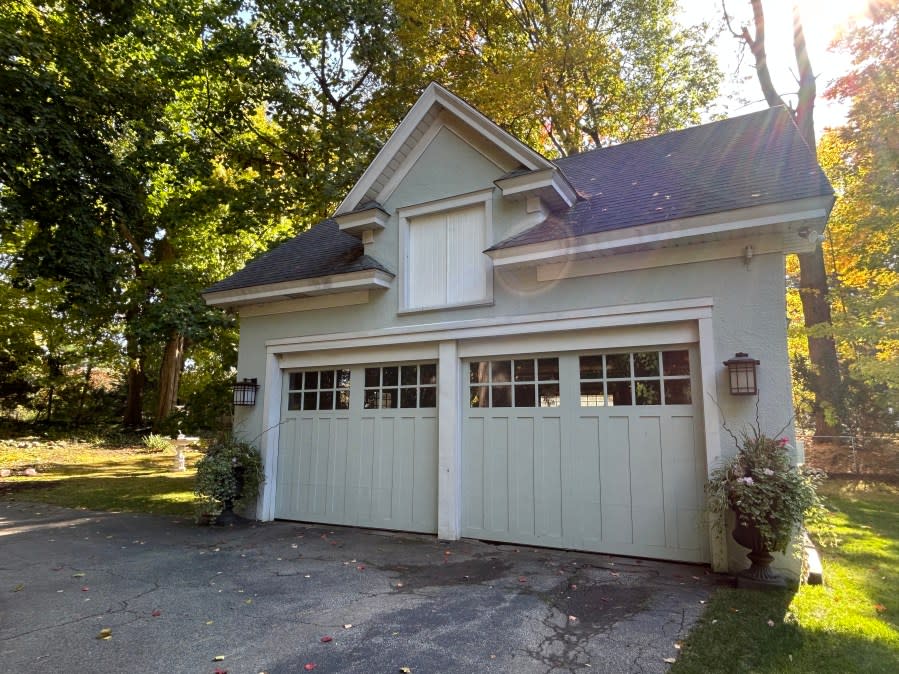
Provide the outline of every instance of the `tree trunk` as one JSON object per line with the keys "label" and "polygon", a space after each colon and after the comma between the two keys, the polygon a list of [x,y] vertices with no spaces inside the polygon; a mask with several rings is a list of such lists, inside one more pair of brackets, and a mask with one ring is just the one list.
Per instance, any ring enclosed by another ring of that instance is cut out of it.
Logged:
{"label": "tree trunk", "polygon": [[129,364],[126,383],[127,389],[127,395],[125,409],[123,419],[123,424],[127,427],[134,428],[142,426],[143,422],[142,412],[143,400],[143,391],[144,375],[142,361],[138,358],[131,358]]}
{"label": "tree trunk", "polygon": [[[812,375],[809,383],[815,398],[815,436],[831,436],[839,434],[838,418],[841,411],[840,405],[842,385],[834,340],[831,335],[831,314],[828,296],[828,283],[821,246],[812,252],[799,255],[800,272],[799,289],[803,310]],[[803,27],[798,7],[793,5],[793,45],[799,76],[798,106],[792,112],[801,133],[811,152],[816,156],[816,145],[813,114],[816,95],[815,79],[807,50]],[[734,34],[745,42],[755,58],[757,77],[765,97],[770,106],[787,105],[773,86],[768,67],[765,45],[765,21],[761,0],[750,0],[756,36],[752,37],[746,27]]]}
{"label": "tree trunk", "polygon": [[166,344],[160,369],[158,398],[154,425],[158,426],[162,422],[174,411],[174,407],[177,400],[181,371],[183,366],[185,339],[183,335],[177,331],[172,331]]}

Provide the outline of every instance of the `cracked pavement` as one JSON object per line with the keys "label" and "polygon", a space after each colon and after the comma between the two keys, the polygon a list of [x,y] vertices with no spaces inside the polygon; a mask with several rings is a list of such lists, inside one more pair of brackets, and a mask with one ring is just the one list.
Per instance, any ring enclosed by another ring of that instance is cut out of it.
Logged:
{"label": "cracked pavement", "polygon": [[[664,659],[677,657],[676,646],[700,615],[718,580],[706,567],[464,540],[446,544],[428,536],[286,522],[253,523],[230,528],[199,527],[188,521],[132,513],[98,513],[17,501],[0,503],[0,660],[4,671],[34,672],[85,671],[99,673],[124,671],[266,673],[304,672],[306,663],[315,663],[315,672],[394,673],[407,666],[414,674],[446,672],[629,672],[650,674],[668,671]],[[97,638],[108,627],[111,638]]]}

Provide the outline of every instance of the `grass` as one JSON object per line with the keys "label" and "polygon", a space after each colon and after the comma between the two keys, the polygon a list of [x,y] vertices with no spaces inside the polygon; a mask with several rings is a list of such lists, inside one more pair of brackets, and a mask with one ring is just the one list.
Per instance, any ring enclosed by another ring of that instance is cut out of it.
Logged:
{"label": "grass", "polygon": [[701,620],[682,647],[682,655],[671,669],[672,674],[719,672],[781,672],[850,673],[899,672],[899,594],[895,591],[899,576],[899,489],[893,486],[832,479],[821,488],[833,510],[830,520],[840,541],[838,547],[821,548],[826,584],[822,586],[803,586],[796,591],[764,592],[729,589],[718,589]]}
{"label": "grass", "polygon": [[195,462],[201,455],[196,452],[186,451],[188,471],[173,471],[175,451],[148,453],[143,446],[127,446],[114,449],[83,442],[52,442],[24,448],[0,441],[0,468],[7,468],[19,473],[29,467],[36,468],[38,475],[31,477],[17,474],[0,480],[0,500],[38,501],[68,507],[95,510],[144,512],[193,518],[196,514],[194,488]]}

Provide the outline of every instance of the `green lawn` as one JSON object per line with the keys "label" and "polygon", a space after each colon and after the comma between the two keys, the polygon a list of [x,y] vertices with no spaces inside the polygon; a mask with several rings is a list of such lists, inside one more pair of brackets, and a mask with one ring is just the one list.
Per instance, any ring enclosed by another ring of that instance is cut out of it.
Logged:
{"label": "green lawn", "polygon": [[0,443],[0,468],[7,468],[19,472],[31,466],[40,473],[33,477],[18,475],[0,479],[0,499],[44,502],[69,507],[96,510],[145,512],[191,518],[196,515],[194,489],[194,464],[201,454],[187,451],[187,471],[173,471],[174,451],[147,453],[139,446],[110,449],[79,442],[58,442],[20,449],[9,443]]}
{"label": "green lawn", "polygon": [[682,646],[682,655],[670,671],[674,674],[717,672],[791,672],[840,673],[899,672],[899,489],[890,486],[831,480],[822,489],[834,511],[830,518],[841,543],[836,548],[821,548],[826,585],[801,587],[798,592],[761,592],[727,589],[717,591],[703,617]]}

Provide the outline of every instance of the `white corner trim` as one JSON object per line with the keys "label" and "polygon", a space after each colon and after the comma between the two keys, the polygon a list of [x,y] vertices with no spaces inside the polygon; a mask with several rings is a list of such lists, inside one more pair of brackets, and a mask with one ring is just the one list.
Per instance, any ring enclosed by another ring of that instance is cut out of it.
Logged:
{"label": "white corner trim", "polygon": [[364,348],[392,344],[415,344],[420,342],[469,339],[535,333],[559,332],[597,328],[670,323],[711,317],[714,300],[710,297],[688,299],[534,314],[473,319],[394,327],[367,331],[314,335],[268,340],[265,345],[270,353],[289,353],[322,349]]}
{"label": "white corner trim", "polygon": [[463,123],[473,129],[520,163],[532,170],[539,168],[548,168],[553,166],[551,162],[512,136],[467,103],[441,86],[432,82],[413,106],[337,209],[336,214],[343,214],[356,208],[366,193],[385,170],[409,137],[435,104],[440,105]]}
{"label": "white corner trim", "polygon": [[304,298],[239,306],[238,312],[241,317],[250,317],[299,312],[327,308],[333,308],[368,303],[370,300],[371,290],[365,290],[327,294]]}
{"label": "white corner trim", "polygon": [[439,342],[438,375],[438,511],[437,534],[440,540],[457,540],[460,536],[461,531],[462,437],[462,416],[460,406],[462,387],[462,375],[457,343],[451,340]]}
{"label": "white corner trim", "polygon": [[747,230],[766,228],[779,225],[787,225],[811,221],[827,222],[829,199],[816,198],[756,207],[723,213],[718,213],[618,229],[589,235],[494,250],[487,253],[493,258],[495,267],[531,265],[556,262],[565,259],[581,257],[622,249],[646,246],[660,246],[686,239],[707,236],[720,236]]}
{"label": "white corner trim", "polygon": [[562,279],[638,270],[723,259],[744,258],[746,247],[751,246],[755,255],[783,252],[783,236],[779,234],[773,234],[703,243],[692,243],[670,248],[646,250],[632,253],[622,253],[541,265],[537,267],[537,281],[554,281]]}
{"label": "white corner trim", "polygon": [[301,297],[368,289],[384,289],[390,287],[394,276],[378,269],[355,272],[270,284],[254,286],[232,290],[208,293],[203,295],[207,305],[224,307],[254,304]]}
{"label": "white corner trim", "polygon": [[257,518],[263,521],[272,521],[275,516],[276,480],[280,432],[281,396],[283,381],[278,355],[271,353],[266,354],[266,371],[263,389],[262,420],[263,429],[260,439],[260,451],[263,465],[264,481],[257,502]]}

